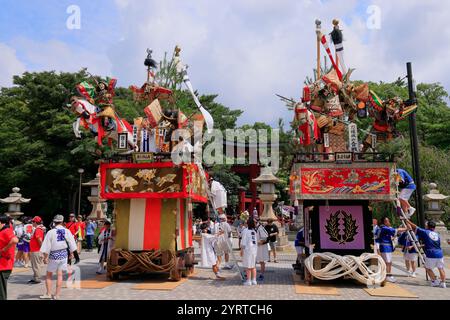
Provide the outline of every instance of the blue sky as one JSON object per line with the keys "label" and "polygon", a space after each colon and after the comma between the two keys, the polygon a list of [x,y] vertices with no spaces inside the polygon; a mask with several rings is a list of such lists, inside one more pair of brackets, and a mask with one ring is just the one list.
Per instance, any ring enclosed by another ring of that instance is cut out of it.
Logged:
{"label": "blue sky", "polygon": [[[49,0],[23,1],[0,0],[0,86],[10,86],[13,74],[19,74],[26,70],[33,71],[51,70],[62,71],[76,71],[86,66],[92,73],[117,77],[120,85],[141,84],[145,77],[143,62],[146,47],[152,47],[156,59],[161,59],[166,51],[171,53],[175,45],[181,45],[183,61],[188,64],[192,83],[201,93],[219,93],[219,101],[230,107],[245,110],[239,124],[264,121],[274,125],[281,116],[287,123],[292,116],[274,94],[278,93],[299,99],[304,78],[310,75],[315,63],[315,18],[323,21],[323,32],[327,34],[331,31],[333,18],[339,18],[344,31],[346,64],[356,69],[353,79],[391,81],[404,74],[406,61],[412,61],[417,82],[440,82],[450,91],[450,82],[446,74],[450,64],[445,57],[450,56],[450,29],[448,25],[450,2],[434,0],[425,1],[417,0],[362,0],[238,0],[218,1],[202,0],[190,1],[166,0],[162,1],[146,0],[69,0]],[[81,30],[69,30],[66,26],[69,5],[78,5],[81,11]],[[381,29],[371,29],[366,25],[369,18],[367,8],[374,4],[380,11]]]}
{"label": "blue sky", "polygon": [[[31,38],[35,40],[43,41],[56,38],[60,40],[69,42],[80,45],[89,45],[90,36],[86,33],[95,33],[97,36],[106,37],[106,35],[101,35],[99,31],[102,31],[113,38],[118,34],[119,29],[116,22],[119,17],[117,8],[111,1],[105,0],[85,1],[87,0],[37,0],[33,1],[29,0],[16,1],[10,0],[1,0],[2,8],[0,12],[0,41],[7,42],[19,35]],[[72,30],[66,29],[66,21],[69,15],[66,11],[69,6],[75,4],[81,8],[82,20],[82,30]]]}

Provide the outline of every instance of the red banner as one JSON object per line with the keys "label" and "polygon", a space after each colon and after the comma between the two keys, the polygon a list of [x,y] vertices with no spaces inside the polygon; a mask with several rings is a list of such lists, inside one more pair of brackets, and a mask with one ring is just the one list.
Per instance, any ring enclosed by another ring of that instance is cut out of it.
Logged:
{"label": "red banner", "polygon": [[391,200],[395,194],[392,185],[391,169],[389,164],[382,166],[375,165],[372,167],[367,166],[361,167],[354,165],[347,165],[343,166],[331,165],[327,166],[299,165],[293,172],[291,176],[291,193],[294,193],[298,199],[357,199],[380,200]]}

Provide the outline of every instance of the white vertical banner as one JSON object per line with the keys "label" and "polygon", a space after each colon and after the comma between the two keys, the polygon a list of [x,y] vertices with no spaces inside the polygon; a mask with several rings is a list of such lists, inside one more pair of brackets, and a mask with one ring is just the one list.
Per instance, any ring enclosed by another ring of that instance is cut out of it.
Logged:
{"label": "white vertical banner", "polygon": [[377,142],[377,135],[375,134],[371,134],[371,147],[374,151],[375,150]]}
{"label": "white vertical banner", "polygon": [[145,226],[146,204],[146,199],[130,199],[130,206],[129,225],[128,240],[129,250],[144,250],[144,236]]}
{"label": "white vertical banner", "polygon": [[138,130],[136,125],[133,125],[133,133],[132,131],[133,142],[135,146],[137,145],[138,135]]}
{"label": "white vertical banner", "polygon": [[146,129],[142,129],[141,134],[141,147],[140,152],[147,152],[147,145],[148,133]]}
{"label": "white vertical banner", "polygon": [[124,132],[120,133],[118,133],[118,149],[123,150],[127,149],[127,141],[128,133]]}
{"label": "white vertical banner", "polygon": [[359,152],[358,132],[357,125],[354,123],[352,123],[348,125],[349,139],[349,151],[354,152]]}
{"label": "white vertical banner", "polygon": [[155,138],[156,140],[155,133],[155,129],[150,129],[148,133],[148,152],[157,152],[156,147],[156,143]]}
{"label": "white vertical banner", "polygon": [[324,146],[325,148],[329,148],[330,146],[329,135],[328,133],[324,133]]}

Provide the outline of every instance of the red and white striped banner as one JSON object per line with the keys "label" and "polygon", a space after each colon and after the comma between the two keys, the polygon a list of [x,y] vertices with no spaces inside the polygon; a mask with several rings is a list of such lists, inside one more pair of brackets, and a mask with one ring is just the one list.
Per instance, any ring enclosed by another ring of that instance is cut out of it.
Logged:
{"label": "red and white striped banner", "polygon": [[330,49],[327,42],[326,37],[325,35],[322,35],[321,42],[325,49],[330,59],[334,69],[335,69],[339,79],[340,80],[342,81],[343,76],[341,71],[339,69],[334,59]]}

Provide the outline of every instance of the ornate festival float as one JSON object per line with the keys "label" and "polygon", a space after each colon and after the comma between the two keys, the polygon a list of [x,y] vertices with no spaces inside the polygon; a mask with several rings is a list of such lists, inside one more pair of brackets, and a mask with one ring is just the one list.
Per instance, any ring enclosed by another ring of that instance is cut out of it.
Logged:
{"label": "ornate festival float", "polygon": [[[330,280],[342,277],[353,278],[366,285],[378,285],[384,283],[386,275],[384,262],[381,257],[373,253],[372,215],[370,203],[374,201],[392,202],[396,199],[395,162],[394,154],[376,153],[378,143],[390,141],[397,136],[396,123],[416,110],[417,106],[413,103],[396,98],[382,100],[369,87],[367,83],[355,83],[349,80],[353,69],[347,69],[344,60],[343,36],[337,20],[333,20],[334,27],[329,38],[321,32],[321,22],[316,20],[317,46],[317,67],[314,81],[307,83],[303,89],[303,96],[300,102],[280,96],[295,113],[293,124],[296,132],[294,139],[297,149],[291,168],[290,183],[290,194],[293,202],[298,203],[299,212],[303,214],[305,241],[305,254],[300,255],[294,268],[306,283],[311,283],[313,279]],[[331,63],[331,69],[325,71],[321,74],[320,50],[322,44]],[[373,122],[370,130],[358,130],[357,119],[371,118]],[[328,43],[330,39],[334,44],[336,56],[331,53]]]}
{"label": "ornate festival float", "polygon": [[[213,124],[212,117],[202,106],[194,93],[186,69],[179,58],[180,48],[176,46],[171,62],[170,69],[183,80],[200,111],[188,117],[178,109],[172,90],[159,85],[156,72],[157,64],[152,58],[152,50],[147,50],[148,54],[144,64],[147,68],[147,80],[141,87],[131,86],[135,102],[145,105],[142,117],[135,118],[132,125],[118,115],[113,103],[115,79],[103,81],[92,77],[76,86],[78,95],[71,98],[71,109],[79,116],[73,126],[76,137],[81,137],[80,126],[90,130],[96,137],[98,145],[102,145],[106,142],[113,151],[113,156],[108,158],[104,157],[100,160],[100,198],[114,201],[114,223],[116,232],[115,243],[107,263],[107,276],[116,279],[123,273],[168,273],[173,280],[177,280],[192,273],[194,264],[194,252],[192,240],[192,207],[195,202],[207,202],[206,177],[200,162],[184,157],[181,152],[186,151],[190,154],[193,150],[192,142],[193,133],[202,134],[204,122],[211,131]],[[183,129],[187,136],[183,134],[174,138],[178,129]]]}

